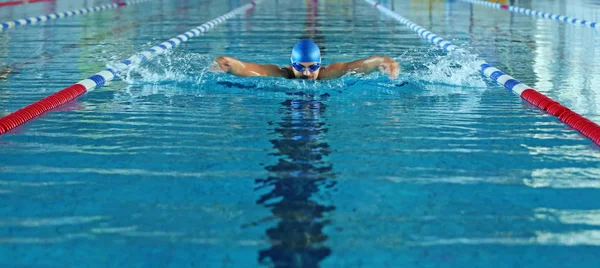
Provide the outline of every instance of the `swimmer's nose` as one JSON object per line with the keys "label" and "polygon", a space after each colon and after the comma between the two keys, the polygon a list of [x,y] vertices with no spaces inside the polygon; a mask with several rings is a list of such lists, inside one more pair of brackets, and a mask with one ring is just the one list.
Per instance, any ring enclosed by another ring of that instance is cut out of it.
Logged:
{"label": "swimmer's nose", "polygon": [[305,68],[304,73],[303,71],[303,75],[308,76],[310,76],[311,72],[307,69],[309,68]]}

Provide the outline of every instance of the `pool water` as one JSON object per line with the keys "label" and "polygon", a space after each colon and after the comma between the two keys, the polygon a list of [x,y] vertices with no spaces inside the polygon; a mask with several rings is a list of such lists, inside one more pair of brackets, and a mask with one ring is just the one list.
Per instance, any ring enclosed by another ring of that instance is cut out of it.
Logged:
{"label": "pool water", "polygon": [[[600,244],[600,148],[584,136],[481,75],[472,65],[478,57],[592,120],[600,123],[600,52],[596,30],[455,1],[380,1],[384,5],[472,54],[455,57],[433,47],[399,22],[380,15],[376,9],[359,0],[319,1],[265,0],[252,10],[137,67],[111,82],[0,137],[0,267],[102,267],[106,266],[153,267],[595,267]],[[155,1],[0,32],[0,115],[6,115],[250,1],[175,0]],[[403,72],[396,81],[380,74],[350,75],[334,80],[318,82],[272,78],[241,78],[209,71],[212,60],[222,54],[257,63],[289,64],[290,49],[299,39],[312,39],[322,48],[323,64],[385,54],[399,61]],[[597,2],[589,0],[509,2],[522,7],[598,21]],[[0,22],[82,7],[60,0],[55,3],[40,3],[0,8]],[[109,2],[91,1],[88,7]]]}

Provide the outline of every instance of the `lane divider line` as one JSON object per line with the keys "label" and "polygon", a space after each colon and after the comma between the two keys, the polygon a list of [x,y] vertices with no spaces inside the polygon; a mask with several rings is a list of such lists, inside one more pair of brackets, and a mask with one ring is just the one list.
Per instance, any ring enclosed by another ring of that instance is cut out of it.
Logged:
{"label": "lane divider line", "polygon": [[[30,65],[39,63],[39,61],[42,57],[47,62],[75,49],[84,47],[89,44],[97,42],[104,39],[109,36],[113,36],[125,31],[130,30],[141,25],[144,21],[148,22],[155,21],[166,14],[156,14],[152,16],[126,24],[122,24],[103,32],[97,32],[81,42],[77,43],[74,47],[69,43],[61,44],[56,51],[52,51],[52,55],[41,55],[26,61],[16,63],[8,65],[0,65],[0,80],[7,79],[10,73],[21,70]],[[167,13],[167,15],[172,15],[183,10],[191,8],[194,5],[189,3],[181,7],[178,7],[173,11]]]}
{"label": "lane divider line", "polygon": [[[530,103],[552,115],[556,116],[559,120],[575,129],[598,145],[600,145],[600,126],[594,122],[576,113],[564,106],[514,78],[496,68],[481,59],[476,62],[482,74],[490,78]],[[364,0],[376,8],[381,12],[393,18],[415,32],[424,39],[450,53],[464,54],[469,55],[467,51],[461,49],[433,33],[379,4],[371,0]]]}
{"label": "lane divider line", "polygon": [[0,7],[12,6],[19,5],[30,4],[42,2],[55,2],[55,0],[29,0],[28,2],[22,1],[14,1],[4,2],[0,2]]}
{"label": "lane divider line", "polygon": [[179,35],[149,49],[133,56],[121,62],[118,67],[119,70],[108,68],[74,84],[30,105],[16,111],[4,117],[0,118],[0,135],[19,126],[43,113],[62,105],[94,89],[102,86],[107,82],[112,80],[122,72],[136,65],[149,60],[154,56],[162,53],[187,41],[191,38],[199,36],[231,18],[253,8],[264,0],[257,0],[233,10],[184,33]]}
{"label": "lane divider line", "polygon": [[461,1],[485,6],[491,8],[507,10],[513,12],[547,19],[559,21],[564,23],[568,23],[578,25],[586,26],[592,28],[599,29],[600,27],[597,22],[575,18],[570,17],[551,13],[528,9],[520,7],[478,0],[461,0]]}
{"label": "lane divider line", "polygon": [[6,29],[9,29],[18,26],[27,25],[31,25],[56,19],[61,18],[69,17],[77,15],[82,15],[95,12],[102,11],[108,9],[113,9],[118,7],[136,4],[151,1],[149,0],[130,0],[132,1],[121,2],[80,9],[62,12],[53,13],[39,16],[2,22],[0,22],[0,32]]}

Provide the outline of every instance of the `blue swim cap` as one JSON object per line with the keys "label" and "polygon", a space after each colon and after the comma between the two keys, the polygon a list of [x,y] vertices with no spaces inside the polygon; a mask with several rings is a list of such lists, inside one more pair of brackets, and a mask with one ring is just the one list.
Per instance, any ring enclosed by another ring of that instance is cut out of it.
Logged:
{"label": "blue swim cap", "polygon": [[292,63],[299,62],[316,62],[321,63],[321,56],[319,47],[315,43],[310,40],[300,40],[294,47],[292,51],[291,58]]}

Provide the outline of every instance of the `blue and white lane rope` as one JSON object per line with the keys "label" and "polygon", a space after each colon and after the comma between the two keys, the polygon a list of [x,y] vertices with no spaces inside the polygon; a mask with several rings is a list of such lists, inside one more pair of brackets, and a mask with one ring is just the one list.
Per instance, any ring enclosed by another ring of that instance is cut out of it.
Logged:
{"label": "blue and white lane rope", "polygon": [[238,8],[175,37],[149,49],[133,56],[123,61],[116,66],[119,70],[108,68],[57,92],[45,98],[1,118],[0,119],[0,135],[7,132],[48,111],[64,104],[94,89],[102,86],[107,82],[112,80],[123,71],[124,71],[150,59],[154,56],[162,53],[188,40],[193,37],[200,36],[201,34],[209,31],[216,26],[241,13],[253,8],[264,0],[257,0]]}
{"label": "blue and white lane rope", "polygon": [[2,22],[0,24],[0,32],[6,29],[12,28],[16,26],[27,25],[31,25],[52,20],[59,18],[70,17],[76,15],[82,15],[95,12],[102,11],[108,9],[113,9],[118,7],[123,6],[131,5],[151,1],[149,0],[132,0],[130,1],[122,2],[97,6],[93,7],[55,13],[22,19],[15,20]]}
{"label": "blue and white lane rope", "polygon": [[[372,0],[364,0],[367,2],[375,6],[381,12],[395,19],[409,28],[414,31],[424,39],[450,53],[467,55],[468,52],[454,45],[435,34],[416,24],[396,13],[379,4],[379,3]],[[530,88],[530,87],[503,73],[503,75],[496,77],[492,77],[483,71],[487,70],[495,72],[496,71],[500,71],[483,60],[478,60],[476,64],[479,66],[489,66],[490,68],[480,70],[486,75],[504,86],[508,89],[520,95],[524,90]]]}
{"label": "blue and white lane rope", "polygon": [[[545,96],[534,89],[524,84],[489,64],[483,60],[478,60],[476,63],[480,69],[481,73],[505,87],[507,89],[517,94],[522,98],[548,113],[558,117],[560,121],[564,122],[590,139],[595,143],[600,145],[600,126]],[[468,55],[466,51],[457,47],[433,33],[414,23],[374,1],[370,0],[364,0],[374,6],[381,12],[395,19],[417,33],[424,39],[435,45],[436,45],[450,53]]]}
{"label": "blue and white lane rope", "polygon": [[199,36],[203,33],[207,32],[216,26],[241,13],[253,8],[264,0],[257,0],[236,9],[205,23],[186,32],[176,36],[147,50],[134,55],[123,61],[121,63],[115,64],[114,68],[109,68],[92,76],[87,79],[80,81],[79,83],[84,85],[88,91],[96,87],[102,86],[106,81],[110,81],[116,76],[151,59],[155,56],[161,54],[170,49],[177,46],[182,43],[187,41],[191,38]]}
{"label": "blue and white lane rope", "polygon": [[489,7],[499,9],[509,10],[509,11],[523,14],[533,16],[559,21],[564,23],[568,23],[585,26],[592,28],[599,29],[600,25],[597,25],[597,22],[586,20],[560,15],[534,10],[513,6],[485,1],[477,0],[460,0],[469,3],[483,5]]}

